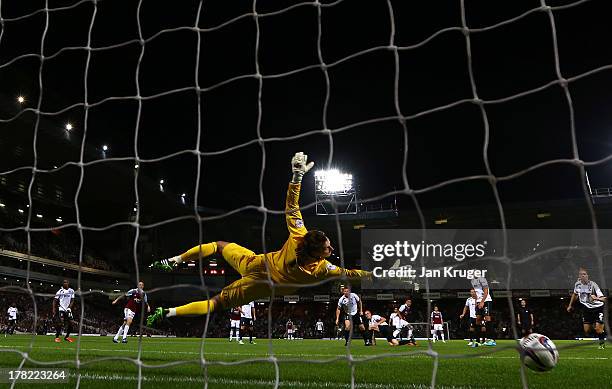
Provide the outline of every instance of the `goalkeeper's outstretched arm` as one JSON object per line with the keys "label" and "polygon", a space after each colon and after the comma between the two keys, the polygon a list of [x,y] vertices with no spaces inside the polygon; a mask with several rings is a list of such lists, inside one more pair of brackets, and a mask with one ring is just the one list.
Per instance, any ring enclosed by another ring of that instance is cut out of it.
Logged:
{"label": "goalkeeper's outstretched arm", "polygon": [[327,275],[329,278],[334,277],[342,277],[355,280],[358,279],[371,279],[373,273],[368,271],[357,269],[347,269],[336,266],[327,261],[326,265],[328,270]]}

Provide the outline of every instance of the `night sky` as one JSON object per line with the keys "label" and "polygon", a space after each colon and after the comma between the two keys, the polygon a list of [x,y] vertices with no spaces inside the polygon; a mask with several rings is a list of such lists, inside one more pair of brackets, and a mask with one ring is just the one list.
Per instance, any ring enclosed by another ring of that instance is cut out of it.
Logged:
{"label": "night sky", "polygon": [[[139,122],[135,72],[141,55],[137,15],[138,1],[99,1],[91,35],[91,48],[121,45],[111,49],[92,51],[87,78],[88,103],[94,104],[115,96],[90,108],[87,123],[84,111],[86,47],[94,5],[91,1],[49,1],[49,8],[72,7],[51,12],[44,47],[45,59],[42,74],[42,111],[57,114],[43,116],[38,129],[38,168],[47,169],[78,161],[86,126],[84,161],[102,159],[101,145],[109,145],[106,162],[87,166],[81,196],[98,200],[100,205],[86,222],[95,223],[95,216],[121,204],[129,209],[134,205],[133,161],[112,161],[112,158],[134,158],[136,146],[140,159],[152,159],[199,148],[203,153],[198,201],[201,206],[224,210],[260,204],[259,184],[263,153],[258,141],[258,83],[255,64],[256,25],[253,16],[238,17],[252,11],[252,1],[202,1],[198,27],[211,30],[197,34],[194,30],[199,1],[162,2],[142,1],[139,20],[145,43],[138,79],[143,102]],[[321,56],[329,66],[330,92],[326,118],[328,129],[350,128],[333,134],[333,166],[354,174],[361,199],[403,189],[404,136],[407,135],[407,178],[412,189],[421,189],[449,179],[486,174],[483,160],[484,128],[479,107],[469,101],[406,121],[407,134],[397,119],[373,120],[396,116],[394,93],[395,64],[393,51],[386,49],[392,32],[387,1],[341,1],[321,7]],[[320,63],[317,53],[318,20],[316,6],[304,5],[258,19],[260,29],[258,63],[263,78],[260,133],[265,140],[264,206],[282,210],[291,155],[304,150],[319,168],[326,166],[331,151],[329,137],[321,131],[291,140],[282,139],[323,129],[326,82],[320,66],[277,77],[273,76]],[[392,1],[397,47],[412,46],[447,28],[419,48],[399,50],[399,108],[406,117],[472,97],[459,1]],[[42,1],[3,1],[0,13],[4,20],[0,42],[0,133],[2,153],[0,172],[33,164],[34,112],[27,111],[9,121],[24,108],[37,108],[40,58],[19,56],[39,52],[46,19],[44,11],[19,20],[8,20],[45,7]],[[485,105],[490,127],[489,159],[494,175],[505,176],[550,159],[573,158],[568,106],[562,88],[558,85],[502,103]],[[484,100],[500,99],[556,81],[551,25],[546,12],[535,11],[508,25],[471,34],[473,72],[479,97]],[[569,78],[612,63],[610,1],[594,0],[554,11],[562,75]],[[570,83],[580,158],[591,162],[612,154],[612,68]],[[583,195],[577,167],[556,164],[499,184],[501,200],[507,202],[577,198]],[[197,173],[197,156],[187,152],[165,160],[140,163],[141,203],[156,189],[155,183],[164,178],[169,203],[183,192],[193,204]],[[463,205],[476,206],[495,201],[488,181],[459,182],[417,196],[424,207]],[[484,28],[515,17],[540,6],[540,1],[492,2],[466,1],[467,25],[472,28]],[[611,187],[612,167],[608,162],[588,169],[592,187]],[[70,166],[49,174],[73,183],[66,196],[73,197],[80,174],[78,167]],[[296,1],[257,1],[259,15],[286,9]],[[197,50],[200,62],[196,80],[201,88],[217,87],[201,92],[201,120],[198,128],[198,98],[195,90]],[[412,210],[410,198],[399,195],[400,209]],[[313,189],[303,190],[303,204],[314,201]],[[349,55],[378,47],[370,52],[338,63]],[[313,175],[305,177],[305,188],[313,188]],[[569,1],[549,1],[551,7],[573,3]],[[20,93],[28,99],[23,106],[15,102]],[[75,127],[68,133],[62,128],[67,121]],[[24,149],[18,157],[11,152],[16,146]],[[183,28],[155,36],[161,30]],[[239,76],[244,77],[221,85],[223,81]],[[368,119],[373,122],[350,127]]]}

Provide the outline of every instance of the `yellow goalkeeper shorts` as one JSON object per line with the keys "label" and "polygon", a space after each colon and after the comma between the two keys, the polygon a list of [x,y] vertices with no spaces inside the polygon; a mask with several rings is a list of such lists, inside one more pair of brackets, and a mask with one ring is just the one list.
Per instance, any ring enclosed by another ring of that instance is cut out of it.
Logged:
{"label": "yellow goalkeeper shorts", "polygon": [[[230,243],[223,248],[222,254],[225,260],[237,271],[242,275],[242,278],[223,288],[220,296],[223,307],[228,308],[248,303],[255,300],[271,296],[273,287],[270,284],[263,254],[256,254],[252,251],[234,243]],[[275,295],[280,295],[294,292],[296,288],[280,288],[275,284],[276,291]]]}

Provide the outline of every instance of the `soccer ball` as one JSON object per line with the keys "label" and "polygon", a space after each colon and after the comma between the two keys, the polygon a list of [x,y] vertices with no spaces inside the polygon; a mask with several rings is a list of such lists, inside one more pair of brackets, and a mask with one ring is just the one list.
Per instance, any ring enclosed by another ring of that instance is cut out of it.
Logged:
{"label": "soccer ball", "polygon": [[520,344],[522,355],[522,359],[524,364],[531,369],[539,372],[548,371],[555,367],[558,361],[559,355],[555,345],[547,336],[535,333],[533,333],[521,339]]}

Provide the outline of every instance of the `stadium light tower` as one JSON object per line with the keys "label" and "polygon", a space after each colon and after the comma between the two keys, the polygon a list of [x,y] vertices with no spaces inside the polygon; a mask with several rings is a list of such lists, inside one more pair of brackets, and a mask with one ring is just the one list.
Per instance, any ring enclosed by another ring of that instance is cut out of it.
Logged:
{"label": "stadium light tower", "polygon": [[[353,175],[349,173],[344,173],[336,169],[320,170],[315,172],[315,206],[317,215],[349,214],[353,214],[357,213],[356,191],[353,179]],[[334,209],[334,202],[336,206]]]}

